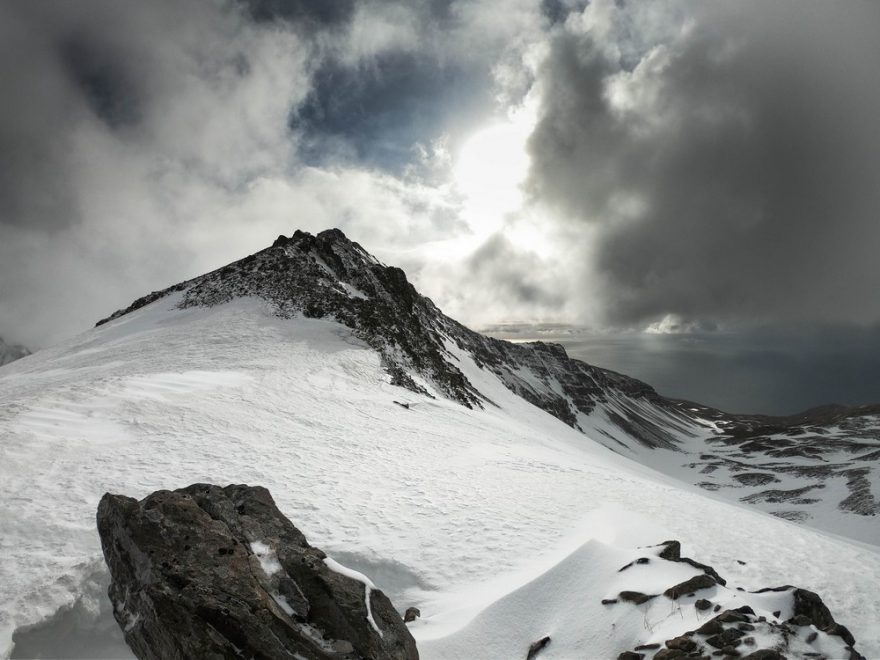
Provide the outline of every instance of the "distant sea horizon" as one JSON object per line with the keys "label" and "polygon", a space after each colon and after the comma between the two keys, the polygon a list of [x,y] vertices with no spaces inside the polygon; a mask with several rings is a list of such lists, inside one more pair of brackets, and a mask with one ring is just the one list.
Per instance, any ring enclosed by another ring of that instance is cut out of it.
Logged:
{"label": "distant sea horizon", "polygon": [[664,396],[698,402],[732,413],[756,413],[772,415],[790,415],[825,404],[860,405],[880,403],[880,328],[829,327],[818,330],[758,330],[735,332],[654,333],[631,331],[611,332],[564,324],[500,324],[485,327],[480,331],[490,336],[515,342],[542,341],[562,344],[570,357],[647,382]]}

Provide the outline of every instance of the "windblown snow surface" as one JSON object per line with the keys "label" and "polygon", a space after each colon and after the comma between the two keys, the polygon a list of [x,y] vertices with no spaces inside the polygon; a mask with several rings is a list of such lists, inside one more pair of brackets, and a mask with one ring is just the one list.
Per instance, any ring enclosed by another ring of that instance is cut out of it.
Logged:
{"label": "windblown snow surface", "polygon": [[259,484],[268,487],[281,510],[338,564],[368,576],[401,609],[418,606],[423,617],[411,625],[423,658],[523,658],[531,642],[548,634],[553,639],[540,658],[613,658],[638,644],[662,640],[692,624],[696,610],[672,602],[608,607],[599,602],[625,588],[662,589],[699,572],[681,563],[643,573],[617,570],[648,551],[639,548],[673,538],[681,540],[684,553],[714,567],[729,583],[714,600],[777,609],[756,596],[735,590],[792,584],[819,593],[837,619],[851,629],[864,656],[880,658],[880,553],[878,547],[791,523],[744,504],[729,503],[619,455],[520,398],[460,353],[460,369],[496,406],[472,410],[439,396],[433,399],[391,386],[376,354],[335,321],[275,318],[262,300],[241,299],[213,308],[176,309],[173,295],[0,370],[0,657],[132,657],[111,614],[95,518],[97,503],[105,491],[137,497],[198,482]]}

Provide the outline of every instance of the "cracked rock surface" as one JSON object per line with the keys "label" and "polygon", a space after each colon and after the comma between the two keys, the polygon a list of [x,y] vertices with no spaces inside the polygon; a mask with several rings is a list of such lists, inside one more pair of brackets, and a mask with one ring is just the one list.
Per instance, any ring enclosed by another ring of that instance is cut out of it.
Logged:
{"label": "cracked rock surface", "polygon": [[303,534],[278,510],[269,492],[261,487],[196,484],[174,491],[157,491],[140,501],[120,495],[105,494],[99,505],[97,519],[103,552],[112,577],[109,593],[117,620],[131,649],[140,659],[211,658],[271,658],[417,660],[416,643],[388,598],[373,586],[369,579],[334,562],[319,549],[309,545]]}

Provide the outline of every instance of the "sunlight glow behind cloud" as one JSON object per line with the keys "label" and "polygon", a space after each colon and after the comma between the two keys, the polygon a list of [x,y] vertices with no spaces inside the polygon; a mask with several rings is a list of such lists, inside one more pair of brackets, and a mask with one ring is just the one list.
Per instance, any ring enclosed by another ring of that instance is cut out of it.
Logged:
{"label": "sunlight glow behind cloud", "polygon": [[463,217],[477,237],[484,237],[501,228],[505,216],[520,209],[524,201],[522,185],[529,171],[530,159],[526,149],[526,142],[533,128],[535,119],[534,114],[527,109],[520,109],[509,116],[508,120],[491,124],[481,129],[468,138],[462,146],[453,166],[453,181],[456,189],[464,198]]}

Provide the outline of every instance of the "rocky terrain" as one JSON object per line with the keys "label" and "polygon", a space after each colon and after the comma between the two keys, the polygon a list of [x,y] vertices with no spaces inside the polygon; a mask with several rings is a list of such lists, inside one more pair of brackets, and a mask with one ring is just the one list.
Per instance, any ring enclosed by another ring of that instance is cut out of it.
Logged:
{"label": "rocky terrain", "polygon": [[620,592],[616,597],[603,600],[603,604],[610,607],[641,607],[647,610],[669,610],[669,617],[681,619],[680,633],[662,642],[646,642],[620,654],[617,660],[668,660],[690,658],[709,660],[715,657],[754,660],[780,660],[798,658],[865,660],[855,648],[856,641],[848,629],[836,621],[818,594],[789,585],[746,592],[741,588],[734,589],[710,567],[682,556],[679,541],[667,541],[654,548],[650,556],[644,556],[620,568],[618,572],[639,571],[642,581],[657,583],[652,574],[662,573],[669,562],[688,564],[704,571],[680,583],[671,585],[661,593],[646,593],[630,590]]}
{"label": "rocky terrain", "polygon": [[205,275],[150,294],[101,321],[99,325],[176,293],[178,308],[218,305],[239,297],[252,296],[265,300],[277,317],[333,318],[379,353],[391,382],[422,395],[449,398],[471,408],[496,405],[461,371],[464,359],[498,379],[507,389],[616,452],[723,496],[742,501],[789,520],[807,522],[820,510],[868,518],[880,512],[878,464],[880,457],[880,407],[829,406],[790,417],[732,415],[698,404],[665,398],[641,381],[570,358],[560,345],[540,342],[513,343],[480,335],[443,314],[429,299],[419,294],[399,268],[385,266],[336,228],[313,236],[302,231],[277,239],[271,247]]}
{"label": "rocky terrain", "polygon": [[15,345],[7,344],[0,336],[0,366],[4,365],[31,354],[31,351],[25,347],[20,345]]}
{"label": "rocky terrain", "polygon": [[97,520],[103,551],[111,575],[110,596],[116,617],[130,647],[140,659],[207,658],[273,658],[411,660],[419,658],[414,639],[387,597],[364,576],[335,562],[319,549],[309,545],[302,533],[280,513],[266,488],[233,485],[222,488],[204,483],[173,491],[157,491],[140,501],[107,493],[99,504]]}
{"label": "rocky terrain", "polygon": [[681,407],[695,414],[713,430],[699,446],[689,445],[694,455],[681,466],[692,471],[691,480],[701,488],[730,495],[785,519],[796,521],[809,521],[823,505],[832,507],[843,514],[870,517],[880,514],[880,501],[876,496],[879,484],[876,469],[880,455],[880,406],[865,406],[854,408],[831,406],[814,409],[791,417],[732,415],[687,402],[680,402]]}

